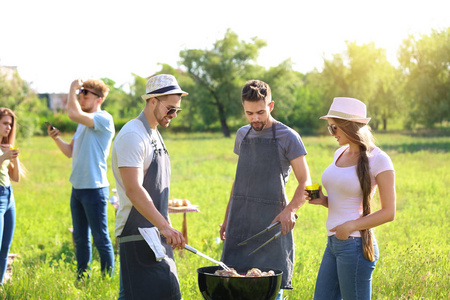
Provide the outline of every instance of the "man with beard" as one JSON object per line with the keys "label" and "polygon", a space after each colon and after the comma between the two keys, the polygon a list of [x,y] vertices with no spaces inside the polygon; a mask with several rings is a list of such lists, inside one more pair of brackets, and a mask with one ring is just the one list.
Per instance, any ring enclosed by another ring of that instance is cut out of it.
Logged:
{"label": "man with beard", "polygon": [[[263,268],[283,270],[281,289],[277,299],[281,299],[283,289],[292,289],[291,284],[294,266],[294,248],[292,231],[296,221],[296,211],[305,203],[304,188],[310,181],[308,166],[305,157],[306,151],[299,134],[287,126],[274,119],[271,115],[274,106],[269,85],[263,81],[251,80],[243,87],[241,98],[245,114],[249,124],[237,130],[234,151],[239,156],[236,174],[224,220],[220,230],[220,236],[225,242],[221,260],[227,265],[252,268]],[[275,222],[280,222],[282,235],[262,248],[257,252],[249,256],[250,253],[274,235],[274,230],[266,233],[242,246],[237,245]],[[291,170],[293,170],[298,182],[297,188],[291,201],[287,199],[285,188]]]}
{"label": "man with beard", "polygon": [[108,112],[101,110],[101,106],[109,92],[109,88],[103,81],[91,79],[83,82],[80,78],[72,82],[68,96],[67,109],[69,118],[78,124],[77,129],[70,143],[67,143],[61,139],[59,130],[48,124],[47,131],[63,154],[72,159],[72,172],[69,179],[72,184],[72,190],[70,203],[73,227],[73,236],[75,244],[78,267],[78,280],[82,280],[85,276],[92,256],[90,234],[92,232],[94,243],[99,253],[102,273],[112,274],[114,266],[114,250],[109,235],[107,219],[107,207],[109,192],[109,183],[107,179],[107,159],[115,130],[112,116]]}
{"label": "man with beard", "polygon": [[[118,134],[114,142],[112,153],[112,166],[120,201],[119,209],[116,218],[116,228],[115,233],[120,244],[121,284],[119,299],[181,299],[181,295],[172,248],[184,249],[185,243],[182,233],[171,227],[168,214],[168,200],[171,174],[169,155],[163,140],[156,126],[168,127],[171,121],[180,112],[181,97],[187,95],[179,86],[173,75],[160,74],[149,78],[146,85],[146,95],[141,96],[145,101],[145,107],[139,116],[125,124]],[[158,259],[140,233],[139,228],[147,228],[156,233],[160,232],[163,255]]]}

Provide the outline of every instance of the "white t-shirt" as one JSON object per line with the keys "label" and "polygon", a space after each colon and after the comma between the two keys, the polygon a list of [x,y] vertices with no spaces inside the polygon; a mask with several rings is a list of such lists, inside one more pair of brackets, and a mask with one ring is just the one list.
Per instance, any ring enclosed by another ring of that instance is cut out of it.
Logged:
{"label": "white t-shirt", "polygon": [[[113,142],[112,155],[111,153],[112,168],[116,183],[116,186],[119,198],[119,208],[116,217],[115,235],[120,236],[127,220],[132,207],[132,204],[126,195],[125,190],[119,169],[121,167],[134,167],[142,169],[143,174],[142,179],[143,179],[152,161],[154,149],[151,143],[151,140],[142,122],[138,119],[133,119],[124,125]],[[151,130],[152,134],[152,139],[157,142],[157,148],[161,150],[162,146],[156,130]]]}
{"label": "white t-shirt", "polygon": [[[340,167],[336,166],[336,162],[339,157],[349,146],[344,146],[335,151],[334,160],[322,174],[322,183],[328,194],[328,216],[326,224],[328,236],[336,234],[329,230],[348,221],[357,219],[361,217],[363,212],[362,204],[363,200],[362,190],[358,179],[356,166],[344,167]],[[372,187],[371,196],[375,193],[377,184],[376,179],[377,175],[384,171],[390,170],[394,171],[394,167],[390,158],[387,154],[377,147],[371,151],[369,158],[369,163],[371,182]],[[360,231],[355,231],[350,234],[350,236],[360,237]]]}

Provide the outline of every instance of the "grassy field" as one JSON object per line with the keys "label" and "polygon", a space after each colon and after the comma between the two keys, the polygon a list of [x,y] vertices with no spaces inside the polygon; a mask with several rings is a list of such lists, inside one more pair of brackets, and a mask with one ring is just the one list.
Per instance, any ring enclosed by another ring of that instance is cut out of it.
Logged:
{"label": "grassy field", "polygon": [[[377,137],[380,145],[391,157],[396,169],[397,213],[395,221],[378,227],[376,231],[381,257],[374,273],[373,284],[373,299],[450,299],[450,262],[449,224],[450,204],[448,200],[450,181],[450,136],[412,136],[399,133],[378,133]],[[22,161],[28,170],[27,178],[14,185],[17,211],[17,224],[11,252],[20,254],[13,264],[12,281],[0,287],[0,299],[116,299],[119,288],[119,267],[118,260],[113,278],[101,278],[98,254],[95,249],[90,280],[83,287],[75,284],[75,260],[71,234],[68,229],[71,225],[69,199],[71,187],[68,181],[71,169],[71,161],[63,156],[49,137],[35,137],[25,141],[19,141]],[[232,152],[234,140],[224,138],[217,134],[202,134],[178,135],[165,135],[165,140],[171,156],[172,168],[171,198],[188,198],[194,204],[198,204],[201,212],[187,214],[188,222],[189,245],[212,257],[219,260],[223,244],[216,242],[228,199],[236,167],[237,157]],[[299,219],[294,231],[296,261],[293,285],[296,289],[284,292],[287,299],[312,299],[316,277],[326,241],[325,223],[327,212],[325,208],[307,204],[298,211]],[[211,265],[209,261],[187,251],[176,251],[176,259],[182,292],[184,299],[202,299],[198,290],[196,268]],[[337,146],[333,138],[324,137],[305,137],[304,141],[309,153],[307,157],[313,181],[320,182],[321,173],[328,165]],[[174,227],[181,230],[182,214],[170,214]],[[114,208],[109,204],[109,220],[111,237],[114,231]],[[288,186],[288,195],[292,196],[296,184],[295,177],[291,176]],[[115,187],[114,179],[109,168],[111,188]]]}

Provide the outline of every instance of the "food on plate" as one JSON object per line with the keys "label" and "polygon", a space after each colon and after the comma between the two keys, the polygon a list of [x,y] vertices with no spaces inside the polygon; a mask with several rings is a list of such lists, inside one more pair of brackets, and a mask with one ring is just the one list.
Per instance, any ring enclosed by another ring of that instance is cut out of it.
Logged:
{"label": "food on plate", "polygon": [[271,270],[267,272],[263,272],[257,268],[255,268],[249,269],[245,276],[238,273],[237,272],[234,268],[230,268],[230,271],[224,270],[216,270],[214,274],[215,275],[217,275],[227,277],[258,277],[269,276],[273,276],[275,275],[274,271]]}
{"label": "food on plate", "polygon": [[191,206],[191,204],[189,200],[187,199],[171,199],[168,204],[170,205],[168,206],[176,207]]}

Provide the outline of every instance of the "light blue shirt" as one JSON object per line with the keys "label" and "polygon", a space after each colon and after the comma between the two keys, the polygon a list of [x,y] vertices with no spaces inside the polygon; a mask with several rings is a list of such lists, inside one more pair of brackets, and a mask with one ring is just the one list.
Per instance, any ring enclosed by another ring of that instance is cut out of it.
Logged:
{"label": "light blue shirt", "polygon": [[75,189],[83,189],[100,188],[110,186],[107,177],[107,160],[110,150],[111,143],[115,133],[115,130],[112,116],[107,112],[102,110],[93,114],[94,127],[89,127],[79,124],[73,138],[74,142],[72,156],[72,172],[69,180]]}

